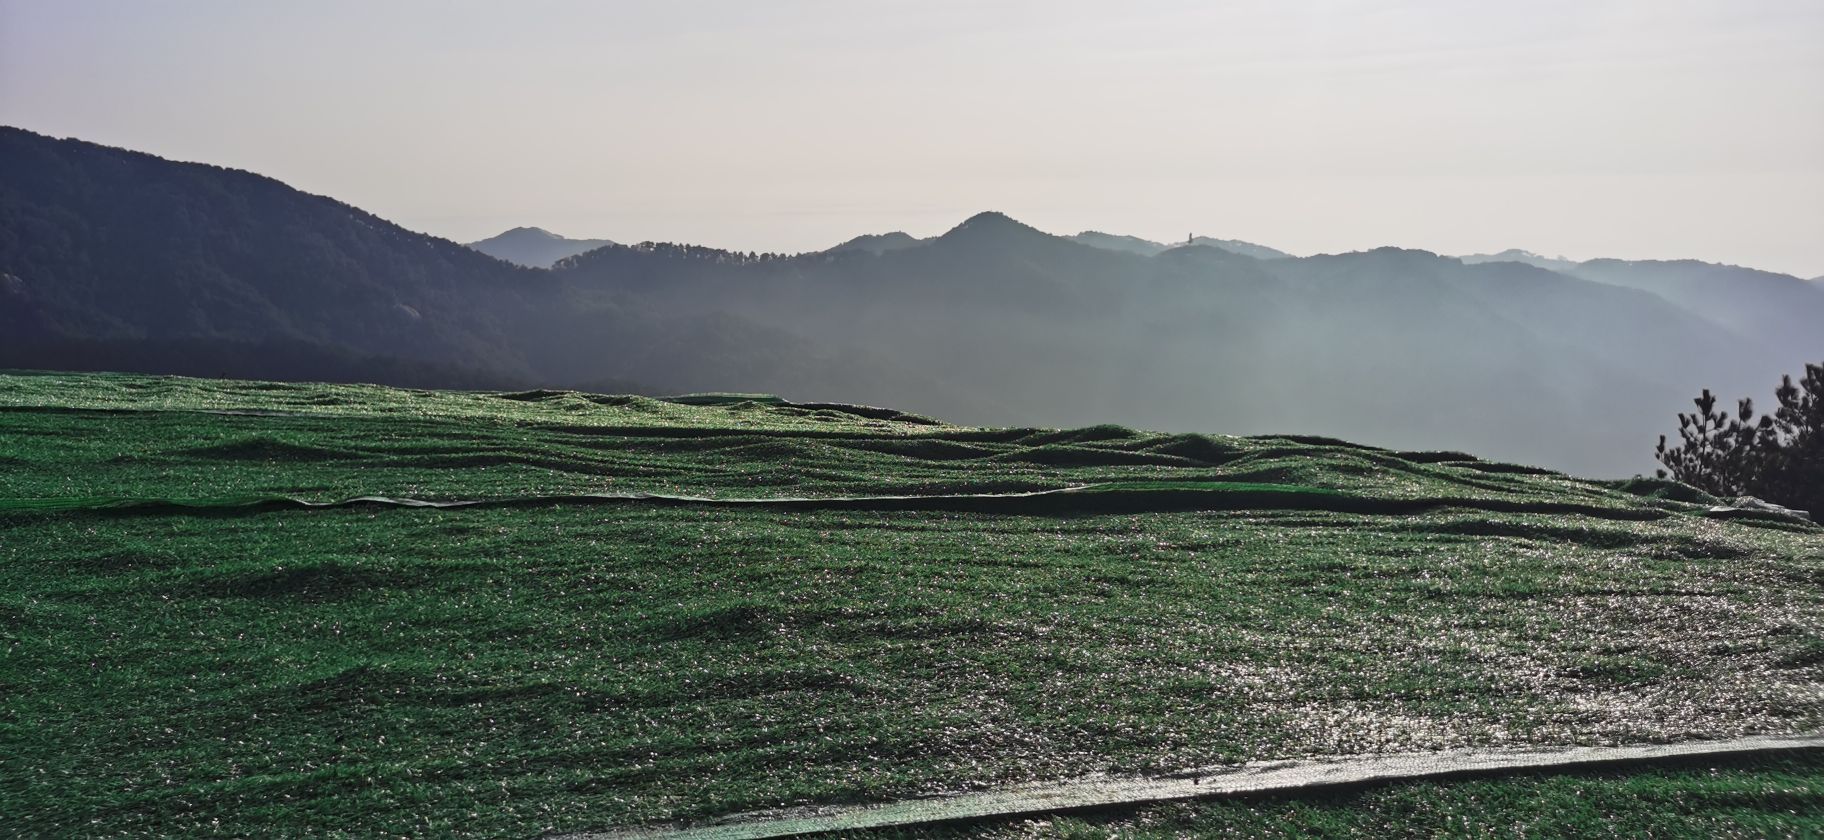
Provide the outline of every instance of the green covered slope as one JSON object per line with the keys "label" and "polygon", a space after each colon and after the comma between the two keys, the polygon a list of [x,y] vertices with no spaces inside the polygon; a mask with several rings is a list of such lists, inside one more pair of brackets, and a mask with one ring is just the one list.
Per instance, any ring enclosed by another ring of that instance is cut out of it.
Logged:
{"label": "green covered slope", "polygon": [[1411,782],[1311,794],[1165,805],[1125,811],[879,832],[881,838],[1059,838],[1153,840],[1205,837],[1300,840],[1316,837],[1430,838],[1471,837],[1612,838],[1616,837],[1763,838],[1810,838],[1824,829],[1824,757],[1814,753],[1797,757],[1708,762],[1662,768],[1623,767],[1599,772],[1525,774],[1510,778]]}
{"label": "green covered slope", "polygon": [[[1400,453],[1327,440],[1150,434],[1112,426],[1066,431],[959,427],[884,410],[729,396],[660,400],[558,392],[484,393],[68,374],[0,374],[0,811],[38,833],[292,835],[310,833],[529,836],[810,803],[867,801],[1101,772],[1143,774],[1246,760],[1458,747],[1677,740],[1817,730],[1824,716],[1824,532],[1806,523],[1710,516],[1710,501],[1679,485],[1641,481],[1624,488],[1448,453]],[[297,506],[363,496],[486,503],[465,507]]]}

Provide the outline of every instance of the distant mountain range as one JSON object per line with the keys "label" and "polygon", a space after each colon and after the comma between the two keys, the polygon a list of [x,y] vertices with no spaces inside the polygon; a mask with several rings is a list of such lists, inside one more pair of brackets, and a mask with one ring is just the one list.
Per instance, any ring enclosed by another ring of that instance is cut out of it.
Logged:
{"label": "distant mountain range", "polygon": [[[522,266],[550,268],[563,259],[614,243],[605,239],[578,240],[566,238],[535,227],[523,227],[510,230],[491,238],[469,243],[469,247]],[[1074,241],[1099,248],[1152,256],[1174,248],[1190,245],[1212,247],[1261,259],[1287,258],[1292,255],[1273,248],[1243,241],[1197,236],[1183,243],[1167,244],[1132,236],[1086,231],[1067,238]],[[823,253],[864,252],[876,254],[915,246],[930,240],[911,236],[901,230],[880,234],[863,234],[828,249]]]}
{"label": "distant mountain range", "polygon": [[[1453,449],[1597,476],[1650,471],[1653,440],[1701,388],[1764,398],[1780,375],[1824,356],[1824,288],[1790,276],[1704,263],[1595,260],[1548,269],[1511,253],[1461,259],[1396,248],[1302,258],[1219,239],[1157,250],[1107,234],[1050,235],[997,213],[982,213],[929,240],[887,233],[801,256],[756,255],[678,244],[604,244],[559,258],[552,269],[522,268],[251,173],[0,128],[0,367],[98,368],[250,377],[377,381],[418,386],[587,388],[596,390],[773,392],[798,400],[878,403],[968,423],[1067,426],[1112,423],[1174,431],[1323,434],[1405,449]],[[1262,464],[1260,480],[1298,479]]]}
{"label": "distant mountain range", "polygon": [[[1145,256],[1153,256],[1178,247],[1195,246],[1206,246],[1261,259],[1270,259],[1290,257],[1288,253],[1268,247],[1246,242],[1198,236],[1184,243],[1167,244],[1132,236],[1085,231],[1067,238],[1078,243],[1106,250],[1120,251]],[[830,249],[825,253],[860,251],[878,254],[914,246],[931,240],[913,237],[903,232],[896,231],[891,233],[859,236]]]}
{"label": "distant mountain range", "polygon": [[490,238],[468,243],[468,247],[507,262],[525,267],[550,268],[562,259],[616,243],[605,239],[572,239],[535,227],[517,227]]}
{"label": "distant mountain range", "polygon": [[1220,239],[1203,236],[1194,236],[1181,243],[1167,244],[1128,235],[1111,234],[1095,231],[1085,231],[1069,238],[1077,242],[1095,247],[1138,254],[1145,256],[1153,256],[1175,248],[1201,246],[1210,247],[1262,260],[1288,258],[1291,254],[1269,247],[1239,240]]}
{"label": "distant mountain range", "polygon": [[1494,262],[1515,262],[1555,271],[1566,271],[1575,267],[1578,263],[1561,257],[1547,257],[1528,251],[1517,249],[1509,249],[1495,254],[1472,254],[1459,257],[1465,264],[1476,264]]}

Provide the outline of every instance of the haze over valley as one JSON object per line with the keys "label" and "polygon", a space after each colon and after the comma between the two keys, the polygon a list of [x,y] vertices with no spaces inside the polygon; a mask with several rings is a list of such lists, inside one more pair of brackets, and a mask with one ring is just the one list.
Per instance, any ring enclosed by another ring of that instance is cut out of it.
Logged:
{"label": "haze over valley", "polygon": [[467,247],[405,229],[356,208],[247,173],[7,129],[0,133],[1,365],[375,381],[418,386],[571,388],[652,393],[768,392],[796,400],[888,405],[961,423],[1066,427],[1111,423],[1154,430],[1325,435],[1395,448],[1455,450],[1598,477],[1652,471],[1652,441],[1699,388],[1758,395],[1801,359],[1824,357],[1824,288],[1790,275],[1693,261],[1553,260],[1520,251],[1460,258],[1401,248],[1298,257],[1255,243],[1204,237],[1180,245],[1092,232],[1060,237],[988,210],[936,236],[872,233],[823,251],[789,255],[726,251],[703,245],[572,240],[525,227]]}

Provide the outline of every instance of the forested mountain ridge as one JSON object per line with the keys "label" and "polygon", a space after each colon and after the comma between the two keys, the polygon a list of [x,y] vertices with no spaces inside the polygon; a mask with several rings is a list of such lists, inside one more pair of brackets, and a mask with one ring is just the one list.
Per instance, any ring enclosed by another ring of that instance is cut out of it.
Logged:
{"label": "forested mountain ridge", "polygon": [[825,251],[825,253],[839,253],[849,251],[860,251],[876,253],[914,246],[925,241],[901,231],[895,231],[882,234],[866,234],[855,237]]}
{"label": "forested mountain ridge", "polygon": [[454,243],[418,234],[333,199],[303,193],[265,176],[201,164],[185,164],[74,140],[55,140],[8,127],[0,130],[0,269],[7,277],[0,304],[17,341],[25,337],[127,341],[211,340],[244,344],[280,340],[362,354],[485,369],[507,374],[531,374],[509,315],[555,289],[549,275],[512,268]]}
{"label": "forested mountain ridge", "polygon": [[555,273],[581,286],[635,290],[650,311],[712,306],[834,345],[871,348],[920,370],[943,371],[945,383],[962,392],[991,396],[1007,412],[973,416],[926,407],[926,412],[988,422],[1082,425],[1112,420],[1155,429],[1339,434],[1405,447],[1450,446],[1521,460],[1598,465],[1607,472],[1646,468],[1647,456],[1628,447],[1687,401],[1690,381],[1749,381],[1771,373],[1733,336],[1654,295],[1509,263],[1470,265],[1423,251],[1392,250],[1261,261],[1212,247],[1177,248],[1149,258],[1051,236],[995,213],[984,213],[923,244],[879,253],[816,254],[758,260],[689,249],[606,249],[566,261]]}
{"label": "forested mountain ridge", "polygon": [[853,384],[897,381],[808,341],[718,312],[631,312],[613,296],[596,295],[583,304],[549,271],[516,267],[448,240],[412,232],[346,204],[306,193],[254,173],[162,158],[70,139],[56,139],[9,127],[0,133],[0,366],[61,367],[280,378],[365,379],[387,383],[460,387],[541,385],[655,391],[689,388],[736,389],[762,359],[772,375],[754,378],[753,388],[793,384],[842,392]]}
{"label": "forested mountain ridge", "polygon": [[1743,287],[1754,302],[1711,306],[1718,278],[1708,269],[1596,262],[1567,274],[1503,259],[1475,262],[1404,249],[1261,260],[1204,243],[1142,254],[1042,232],[998,213],[981,213],[932,239],[887,235],[805,255],[752,254],[678,244],[607,245],[560,259],[551,270],[522,268],[257,175],[0,128],[0,366],[101,368],[279,378],[364,379],[410,385],[773,392],[796,400],[879,403],[960,422],[1055,426],[1113,423],[1175,431],[1320,434],[1409,449],[1454,449],[1598,476],[1651,470],[1651,442],[1699,388],[1758,394],[1807,357],[1824,357],[1817,336],[1775,310],[1806,312],[1805,281],[1768,274]]}

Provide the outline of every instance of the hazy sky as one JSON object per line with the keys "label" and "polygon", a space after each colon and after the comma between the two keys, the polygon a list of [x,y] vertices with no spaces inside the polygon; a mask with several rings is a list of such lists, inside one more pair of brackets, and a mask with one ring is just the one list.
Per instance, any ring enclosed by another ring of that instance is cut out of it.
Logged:
{"label": "hazy sky", "polygon": [[357,205],[416,229],[464,241],[524,223],[579,237],[680,240],[742,249],[803,251],[878,230],[938,233],[978,210],[996,209],[1057,233],[1092,228],[1165,239],[1197,234],[1254,240],[1303,254],[1395,244],[1452,253],[1519,247],[1566,256],[1697,257],[1809,275],[1824,274],[1824,2],[1634,0],[1387,2],[1076,0],[765,0],[619,2],[395,0],[268,2],[0,0],[0,123],[256,171]]}

